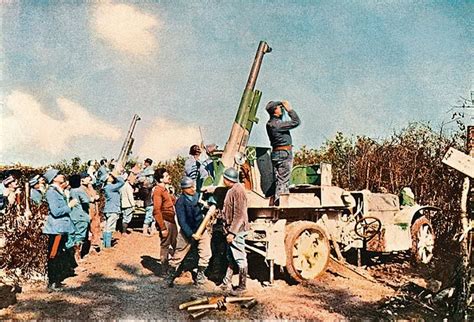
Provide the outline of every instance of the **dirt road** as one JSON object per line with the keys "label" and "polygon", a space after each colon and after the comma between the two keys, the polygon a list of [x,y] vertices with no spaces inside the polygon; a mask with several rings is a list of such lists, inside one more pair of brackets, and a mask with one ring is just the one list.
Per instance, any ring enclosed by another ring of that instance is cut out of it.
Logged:
{"label": "dirt road", "polygon": [[[0,311],[0,319],[164,319],[189,319],[188,312],[178,310],[178,304],[199,296],[213,296],[222,294],[211,283],[204,288],[193,286],[189,273],[181,277],[174,288],[167,288],[158,273],[159,266],[156,260],[159,256],[158,236],[146,237],[135,231],[127,237],[121,239],[113,249],[87,256],[76,270],[77,275],[66,280],[67,288],[60,292],[47,292],[43,282],[24,286],[22,293],[18,294],[18,303]],[[249,310],[241,308],[237,305],[229,304],[226,311],[212,311],[205,317],[213,319],[302,319],[329,320],[353,318],[377,318],[381,317],[378,309],[382,300],[394,293],[392,288],[363,279],[347,279],[327,272],[319,281],[311,285],[290,285],[283,280],[276,280],[275,285],[266,287],[256,280],[249,280],[248,294],[256,297],[258,305]]]}

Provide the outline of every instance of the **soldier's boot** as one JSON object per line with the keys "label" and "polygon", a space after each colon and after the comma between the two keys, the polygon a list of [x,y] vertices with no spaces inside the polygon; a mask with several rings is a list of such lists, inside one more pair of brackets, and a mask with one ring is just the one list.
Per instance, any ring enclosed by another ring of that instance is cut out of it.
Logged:
{"label": "soldier's boot", "polygon": [[125,236],[129,233],[127,231],[128,225],[127,223],[122,223],[122,235]]}
{"label": "soldier's boot", "polygon": [[166,278],[168,274],[169,270],[170,272],[170,267],[168,261],[164,260],[161,260],[161,269],[160,276],[164,277]]}
{"label": "soldier's boot", "polygon": [[179,268],[170,267],[168,271],[168,273],[165,279],[165,284],[166,282],[167,287],[171,288],[174,287],[174,280],[180,275],[181,271]]}
{"label": "soldier's boot", "polygon": [[77,245],[75,245],[74,248],[74,256],[77,263],[81,261],[81,244]]}
{"label": "soldier's boot", "polygon": [[246,282],[248,269],[246,265],[245,267],[239,267],[239,284],[235,290],[234,291],[235,294],[240,294],[246,291]]}
{"label": "soldier's boot", "polygon": [[227,270],[222,282],[221,286],[220,284],[220,289],[223,291],[230,291],[231,289],[231,285],[233,273],[233,268],[229,265],[227,268]]}
{"label": "soldier's boot", "polygon": [[199,286],[205,284],[208,280],[204,272],[207,268],[208,267],[200,266],[199,265],[198,269],[194,283],[194,284]]}

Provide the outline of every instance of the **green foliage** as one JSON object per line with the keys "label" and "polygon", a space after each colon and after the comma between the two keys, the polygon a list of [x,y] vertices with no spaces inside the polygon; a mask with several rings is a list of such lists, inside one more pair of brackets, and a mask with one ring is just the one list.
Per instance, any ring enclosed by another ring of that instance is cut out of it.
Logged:
{"label": "green foliage", "polygon": [[167,169],[168,173],[171,177],[173,187],[174,187],[176,192],[180,191],[180,183],[182,176],[183,178],[184,170],[184,166],[186,158],[179,156],[175,159],[162,162],[160,160],[157,164],[155,168],[160,168],[162,167]]}

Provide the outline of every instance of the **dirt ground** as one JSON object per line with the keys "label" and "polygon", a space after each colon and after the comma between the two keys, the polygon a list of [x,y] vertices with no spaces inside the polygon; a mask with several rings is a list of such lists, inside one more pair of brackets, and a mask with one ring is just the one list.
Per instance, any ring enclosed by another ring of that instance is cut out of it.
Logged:
{"label": "dirt ground", "polygon": [[[65,279],[66,288],[60,292],[47,292],[44,282],[28,283],[18,295],[18,303],[0,311],[0,319],[146,319],[190,319],[189,313],[178,309],[179,304],[197,297],[222,295],[211,281],[204,287],[194,287],[189,273],[179,278],[174,288],[167,288],[163,280],[159,275],[159,253],[158,234],[148,238],[136,231],[119,240],[114,248],[89,255],[82,261],[76,271],[77,276]],[[249,311],[235,304],[227,304],[227,311],[212,311],[203,318],[213,319],[311,319],[315,320],[368,319],[391,318],[383,314],[381,307],[389,297],[395,293],[395,289],[383,283],[375,283],[363,278],[346,278],[333,273],[327,272],[317,281],[308,285],[292,285],[278,276],[273,286],[267,286],[255,279],[248,280],[248,296],[254,296],[259,303]],[[234,275],[234,286],[237,282],[237,275]]]}

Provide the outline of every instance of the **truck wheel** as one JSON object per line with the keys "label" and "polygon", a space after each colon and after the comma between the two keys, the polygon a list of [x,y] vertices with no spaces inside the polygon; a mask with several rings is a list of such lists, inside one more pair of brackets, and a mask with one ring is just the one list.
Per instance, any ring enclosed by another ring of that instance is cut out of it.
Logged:
{"label": "truck wheel", "polygon": [[424,216],[419,217],[421,218],[416,219],[411,227],[412,247],[411,251],[415,262],[419,263],[428,264],[433,257],[433,253],[435,238],[432,227],[431,222]]}
{"label": "truck wheel", "polygon": [[330,247],[328,238],[324,230],[314,222],[304,221],[288,224],[285,239],[285,248],[287,257],[286,268],[289,274],[295,281],[300,282],[314,279],[324,272],[328,264],[330,253]]}

